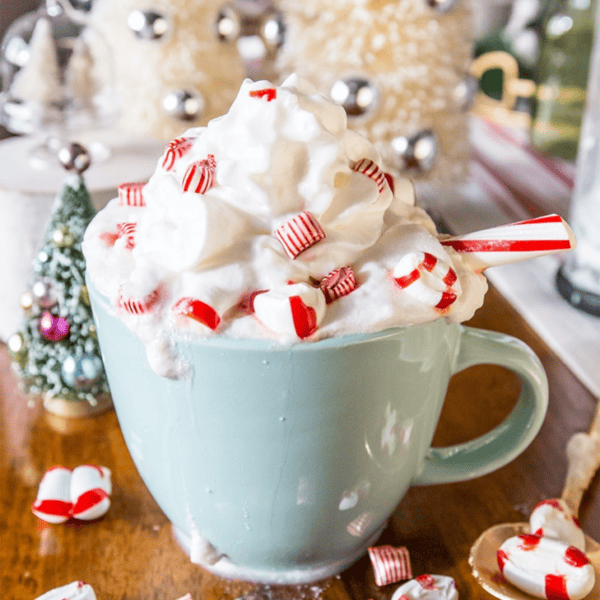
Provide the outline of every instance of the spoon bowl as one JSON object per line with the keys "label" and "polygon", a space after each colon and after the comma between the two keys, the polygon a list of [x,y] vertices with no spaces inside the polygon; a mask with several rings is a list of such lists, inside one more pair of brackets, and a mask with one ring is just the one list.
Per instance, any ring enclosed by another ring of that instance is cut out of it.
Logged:
{"label": "spoon bowl", "polygon": [[[501,600],[531,600],[532,596],[522,591],[506,580],[499,570],[496,556],[497,551],[505,540],[518,535],[531,533],[529,523],[506,523],[494,526],[483,532],[473,545],[469,557],[469,564],[476,579],[486,592]],[[586,535],[586,545],[585,552],[595,570],[596,578],[594,587],[586,598],[600,598],[600,544]]]}

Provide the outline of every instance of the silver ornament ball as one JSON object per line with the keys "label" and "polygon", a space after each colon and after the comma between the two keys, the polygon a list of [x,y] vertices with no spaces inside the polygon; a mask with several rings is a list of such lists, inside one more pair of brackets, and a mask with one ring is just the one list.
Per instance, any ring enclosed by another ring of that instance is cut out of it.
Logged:
{"label": "silver ornament ball", "polygon": [[58,160],[67,171],[74,171],[79,174],[81,174],[91,165],[91,158],[89,153],[85,147],[77,143],[71,143],[63,147],[62,146],[58,152]]}
{"label": "silver ornament ball", "polygon": [[270,11],[263,16],[260,31],[260,36],[266,48],[270,51],[274,51],[282,46],[285,38],[285,24],[283,14],[279,11]]}
{"label": "silver ornament ball", "polygon": [[452,9],[458,0],[425,0],[428,6],[433,9],[441,13],[444,13]]}
{"label": "silver ornament ball", "polygon": [[479,80],[475,77],[467,73],[464,78],[456,86],[453,91],[453,96],[457,106],[461,109],[467,111],[472,107],[475,96],[479,89]]}
{"label": "silver ornament ball", "polygon": [[43,277],[36,280],[31,287],[31,292],[34,303],[43,308],[51,308],[58,303],[58,299],[52,279],[47,277]]}
{"label": "silver ornament ball", "polygon": [[148,40],[152,41],[161,39],[166,35],[170,27],[168,19],[162,13],[152,10],[134,10],[128,15],[127,24],[134,34],[136,38],[143,40]]}
{"label": "silver ornament ball", "polygon": [[202,116],[205,106],[205,101],[201,94],[187,90],[175,90],[167,94],[163,99],[163,107],[166,112],[173,117],[181,121],[193,121],[198,119]]}
{"label": "silver ornament ball", "polygon": [[61,369],[61,375],[64,382],[67,386],[79,391],[90,391],[100,380],[103,373],[103,366],[99,357],[88,354],[82,355],[72,355],[66,358]]}
{"label": "silver ornament ball", "polygon": [[242,18],[239,12],[234,8],[232,6],[226,5],[219,11],[215,25],[215,29],[217,34],[218,39],[224,42],[233,42],[237,41],[241,34],[242,26]]}
{"label": "silver ornament ball", "polygon": [[425,172],[431,169],[435,161],[437,154],[437,138],[432,130],[428,129],[418,132],[411,136],[399,136],[393,139],[391,143],[393,149],[400,161],[400,167],[402,171],[411,171],[419,173]]}
{"label": "silver ornament ball", "polygon": [[349,117],[360,117],[374,110],[377,104],[378,94],[376,87],[366,77],[349,77],[335,82],[332,87],[330,93],[331,99],[342,106],[346,111]]}

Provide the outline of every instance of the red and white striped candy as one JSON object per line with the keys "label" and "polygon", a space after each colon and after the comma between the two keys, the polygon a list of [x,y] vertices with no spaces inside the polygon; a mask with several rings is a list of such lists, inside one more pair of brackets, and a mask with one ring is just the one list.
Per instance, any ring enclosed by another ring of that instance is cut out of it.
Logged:
{"label": "red and white striped candy", "polygon": [[537,535],[541,535],[562,541],[583,551],[585,550],[585,535],[582,530],[577,518],[572,512],[567,503],[561,499],[546,499],[536,505],[530,516],[530,531]]}
{"label": "red and white striped candy", "polygon": [[301,253],[326,237],[325,232],[312,214],[307,211],[303,212],[293,217],[277,228],[274,233],[275,237],[279,240],[288,256],[293,259]]}
{"label": "red and white striped candy", "polygon": [[379,193],[383,192],[388,184],[388,181],[386,175],[380,167],[371,159],[363,158],[351,167],[353,171],[363,174],[370,178],[374,181],[378,188]]}
{"label": "red and white striped candy", "polygon": [[189,297],[182,297],[171,307],[174,313],[183,315],[192,319],[204,325],[213,331],[217,329],[221,321],[221,318],[215,309],[208,304],[200,300]]}
{"label": "red and white striped candy", "polygon": [[161,296],[160,288],[157,288],[148,294],[140,295],[135,293],[129,293],[129,291],[124,285],[125,289],[122,287],[118,295],[116,305],[118,309],[133,315],[142,315],[151,312],[155,306],[159,303]]}
{"label": "red and white striped candy", "polygon": [[392,272],[392,277],[397,285],[415,298],[440,310],[444,310],[456,300],[461,291],[455,271],[444,261],[426,252],[410,253],[403,256]]}
{"label": "red and white striped candy", "polygon": [[328,275],[320,282],[319,286],[323,293],[328,304],[335,300],[347,295],[353,291],[357,287],[354,273],[351,267],[341,267]]}
{"label": "red and white striped candy", "polygon": [[458,600],[459,596],[455,580],[450,576],[424,574],[417,577],[399,587],[394,593],[391,600]]}
{"label": "red and white striped candy", "polygon": [[82,581],[75,581],[71,583],[49,591],[38,597],[36,600],[96,600],[96,596],[92,586]]}
{"label": "red and white striped candy", "polygon": [[145,207],[146,205],[143,193],[143,189],[146,184],[141,182],[126,182],[128,183],[123,183],[118,186],[118,206]]}
{"label": "red and white striped candy", "polygon": [[126,239],[125,246],[126,249],[131,250],[135,247],[135,235],[137,224],[133,222],[123,222],[116,225],[117,238],[121,238],[123,237]]}
{"label": "red and white striped candy", "polygon": [[276,287],[254,296],[253,301],[254,314],[259,321],[276,333],[291,335],[304,339],[312,335],[317,329],[325,314],[326,304],[324,296],[320,289],[311,286],[302,282],[293,284]]}
{"label": "red and white striped candy", "polygon": [[112,492],[111,471],[105,467],[92,465],[83,465],[74,469],[71,476],[70,491],[73,504],[72,517],[81,520],[91,520],[99,518],[107,512],[110,506],[110,496]]}
{"label": "red and white striped candy", "polygon": [[394,547],[387,545],[376,547],[370,547],[368,551],[375,577],[375,583],[379,586],[383,586],[403,580],[410,579],[412,576],[410,560],[408,550],[404,547]]}
{"label": "red and white striped candy", "polygon": [[189,165],[184,175],[182,182],[182,188],[184,192],[193,192],[199,194],[205,194],[215,183],[215,179],[216,161],[214,155],[209,154],[207,159],[201,161],[197,161]]}
{"label": "red and white striped candy", "polygon": [[371,524],[373,518],[371,512],[365,512],[357,517],[346,526],[348,533],[354,537],[362,537],[368,528]]}
{"label": "red and white striped candy", "polygon": [[193,144],[193,138],[189,137],[181,137],[173,140],[168,144],[163,155],[162,168],[166,171],[170,171],[174,169],[178,159],[185,155],[191,148]]}
{"label": "red and white striped candy", "polygon": [[249,96],[255,98],[263,99],[269,102],[275,100],[277,97],[277,88],[264,88],[266,89],[252,90],[249,92]]}
{"label": "red and white striped candy", "polygon": [[524,221],[442,240],[441,244],[452,248],[459,253],[468,255],[469,261],[475,269],[482,270],[490,267],[556,253],[574,248],[576,243],[573,233],[568,225],[559,215],[554,214],[538,218]]}
{"label": "red and white striped candy", "polygon": [[61,466],[55,466],[48,470],[43,477],[39,485],[37,497],[32,506],[32,510],[35,515],[44,521],[55,524],[65,522],[71,517],[72,507],[72,503],[70,491],[71,470]]}
{"label": "red and white striped candy", "polygon": [[532,534],[524,534],[510,538],[503,543],[497,553],[498,566],[506,579],[518,588],[535,597],[550,600],[579,600],[585,597],[595,585],[595,571],[584,553],[578,549],[563,542],[546,537]]}

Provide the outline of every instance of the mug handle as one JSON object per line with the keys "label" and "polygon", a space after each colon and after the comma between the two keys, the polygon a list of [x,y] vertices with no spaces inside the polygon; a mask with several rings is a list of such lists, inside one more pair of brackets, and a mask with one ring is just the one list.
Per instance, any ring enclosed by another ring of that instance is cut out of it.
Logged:
{"label": "mug handle", "polygon": [[546,373],[538,357],[525,343],[509,335],[465,326],[461,326],[461,346],[453,370],[454,374],[476,364],[495,364],[508,368],[520,377],[522,388],[518,401],[508,416],[497,426],[487,433],[467,442],[451,446],[430,448],[426,456],[423,468],[412,480],[412,485],[426,485],[469,480],[489,473],[509,463],[526,449],[536,436],[544,420],[548,404],[548,385]]}

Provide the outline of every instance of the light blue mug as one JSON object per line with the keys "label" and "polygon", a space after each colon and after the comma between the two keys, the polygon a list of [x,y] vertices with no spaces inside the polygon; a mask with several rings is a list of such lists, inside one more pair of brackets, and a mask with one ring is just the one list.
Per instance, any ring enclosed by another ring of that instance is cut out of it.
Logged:
{"label": "light blue mug", "polygon": [[[510,462],[530,444],[542,424],[547,406],[547,379],[539,360],[525,344],[507,335],[446,323],[443,319],[417,326],[391,329],[371,335],[354,335],[282,347],[265,340],[235,340],[216,337],[208,340],[178,343],[178,349],[194,370],[191,379],[173,381],[154,374],[147,361],[143,344],[125,328],[106,299],[88,282],[103,358],[119,423],[133,459],[151,494],[173,524],[176,536],[195,561],[221,576],[271,583],[304,583],[332,576],[349,566],[373,545],[409,486],[460,481],[484,475]],[[479,363],[499,364],[515,372],[523,382],[521,395],[512,413],[492,431],[466,443],[444,448],[430,448],[451,375]]]}

